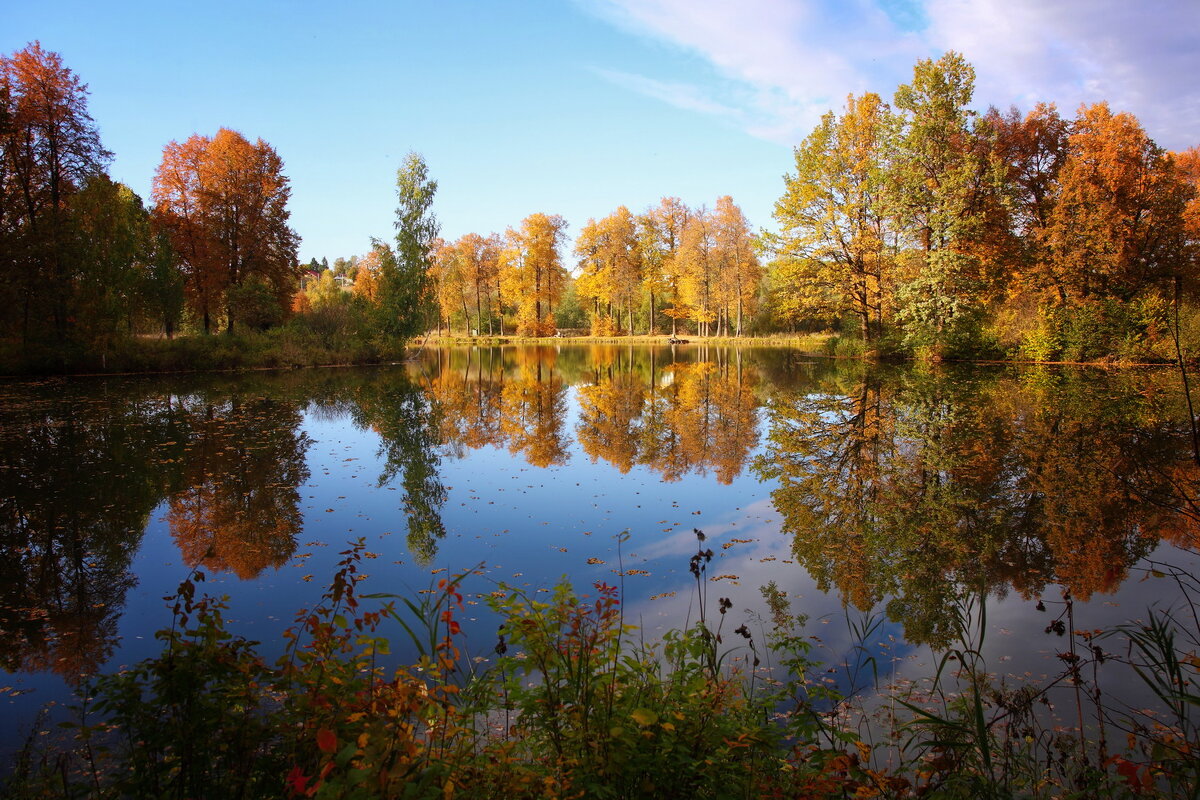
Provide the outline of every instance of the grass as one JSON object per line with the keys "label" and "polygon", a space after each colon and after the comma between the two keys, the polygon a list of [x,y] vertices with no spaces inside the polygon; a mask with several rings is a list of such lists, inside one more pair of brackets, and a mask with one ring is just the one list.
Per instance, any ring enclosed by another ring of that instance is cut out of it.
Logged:
{"label": "grass", "polygon": [[[961,642],[940,654],[935,675],[913,686],[880,686],[869,644],[879,621],[848,622],[859,635],[858,673],[870,666],[875,686],[861,695],[835,691],[786,595],[772,584],[762,588],[770,619],[734,628],[727,599],[706,597],[710,554],[701,532],[691,561],[700,619],[651,643],[624,619],[618,589],[598,582],[586,595],[563,582],[544,598],[500,584],[488,601],[501,623],[491,659],[471,658],[461,651],[464,573],[415,598],[355,594],[362,542],[348,549],[319,604],[297,613],[282,658],[268,665],[253,643],[226,631],[223,601],[199,593],[203,573],[192,573],[172,599],[173,625],[160,633],[162,653],[84,690],[66,740],[33,736],[4,789],[6,797],[345,797],[514,798],[1003,797],[1196,797],[1200,783],[1195,606],[1196,579],[1165,567],[1153,571],[1182,588],[1189,607],[1107,632],[1075,632],[1071,599],[1065,595],[1045,631],[1063,641],[1062,672],[1040,684],[1004,685],[989,674],[983,653],[983,603],[967,600],[953,610]],[[1162,700],[1157,717],[1117,706],[1101,692],[1100,674],[1121,661]],[[1040,713],[1052,692],[1066,689],[1077,705],[1079,725],[1065,728]],[[415,663],[386,670],[392,624],[415,649]],[[1106,651],[1119,638],[1127,656]]]}
{"label": "grass", "polygon": [[182,335],[171,339],[133,338],[117,341],[103,352],[67,345],[23,345],[13,342],[0,343],[0,374],[9,375],[162,373],[262,369],[291,369],[305,367],[384,363],[402,360],[409,354],[404,343],[348,338],[326,339],[303,329],[285,327],[265,332],[205,335]]}
{"label": "grass", "polygon": [[[562,338],[433,336],[407,343],[353,335],[326,335],[296,323],[261,332],[179,335],[174,338],[132,337],[115,341],[102,351],[67,343],[22,344],[16,341],[0,341],[0,375],[101,374],[158,373],[274,369],[395,363],[411,356],[413,349],[425,346],[495,346],[507,344],[536,345],[588,344],[667,345],[667,336],[617,337],[570,337]],[[819,355],[828,337],[811,335],[798,337],[714,337],[689,339],[689,346],[788,347]]]}

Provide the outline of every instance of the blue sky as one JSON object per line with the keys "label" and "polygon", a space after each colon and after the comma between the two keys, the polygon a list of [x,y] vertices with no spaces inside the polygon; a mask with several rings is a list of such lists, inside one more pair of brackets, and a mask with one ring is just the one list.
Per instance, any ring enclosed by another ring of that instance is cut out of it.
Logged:
{"label": "blue sky", "polygon": [[379,2],[97,2],[0,0],[0,51],[11,53],[37,38],[91,86],[90,107],[106,146],[115,153],[111,174],[146,198],[165,143],[226,126],[271,143],[283,157],[292,185],[292,223],[302,238],[301,259],[363,254],[371,236],[391,237],[395,170],[407,150],[422,152],[439,187],[435,207],[445,238],[503,230],[536,211],[563,214],[573,231],[623,204],[637,212],[671,194],[696,207],[729,193],[756,227],[767,227],[792,151],[828,108],[840,108],[848,92],[876,91],[886,98],[911,76],[912,63],[955,48],[977,68],[976,108],[1053,101],[1070,117],[1080,103],[1107,99],[1115,109],[1133,111],[1160,145],[1176,150],[1200,143],[1200,3],[1186,0],[625,0]]}

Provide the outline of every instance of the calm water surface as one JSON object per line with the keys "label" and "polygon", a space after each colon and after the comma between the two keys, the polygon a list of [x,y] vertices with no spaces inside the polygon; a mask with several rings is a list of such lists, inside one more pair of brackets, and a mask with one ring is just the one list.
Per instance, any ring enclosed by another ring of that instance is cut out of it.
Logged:
{"label": "calm water surface", "polygon": [[171,622],[164,600],[195,566],[206,572],[208,591],[229,595],[232,626],[275,652],[297,609],[315,603],[348,542],[365,542],[361,592],[418,592],[444,576],[482,565],[482,574],[468,579],[468,650],[489,656],[497,629],[480,599],[503,581],[538,591],[566,576],[582,589],[596,580],[623,585],[627,613],[649,630],[681,626],[696,618],[696,593],[688,565],[699,527],[716,555],[707,572],[710,602],[727,595],[741,617],[763,613],[759,587],[774,580],[807,615],[823,656],[836,664],[851,650],[850,624],[869,611],[883,619],[869,643],[896,679],[917,679],[955,632],[951,610],[965,598],[987,597],[986,651],[996,672],[1036,676],[1057,671],[1061,641],[1044,629],[1072,595],[1077,630],[1110,626],[1182,602],[1162,562],[1194,570],[1199,527],[1185,406],[1173,371],[991,368],[880,368],[811,360],[789,351],[686,348],[542,347],[427,351],[409,367],[125,379],[79,379],[0,383],[0,642],[4,756],[21,741],[48,702],[53,714],[96,669],[112,670],[157,652],[154,632]]}

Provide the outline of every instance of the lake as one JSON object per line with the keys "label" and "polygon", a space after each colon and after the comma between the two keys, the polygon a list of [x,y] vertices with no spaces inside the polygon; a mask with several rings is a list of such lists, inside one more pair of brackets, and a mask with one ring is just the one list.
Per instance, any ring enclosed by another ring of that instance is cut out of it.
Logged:
{"label": "lake", "polygon": [[[890,367],[820,360],[780,348],[564,346],[427,349],[406,366],[156,377],[50,379],[0,382],[0,647],[6,760],[49,703],[51,722],[66,713],[62,704],[96,670],[113,670],[158,652],[154,632],[172,622],[166,599],[194,567],[206,573],[206,591],[229,595],[231,626],[276,653],[297,610],[316,602],[348,543],[364,540],[361,591],[416,594],[446,576],[480,568],[464,582],[471,617],[465,629],[467,651],[486,661],[496,641],[496,623],[481,600],[502,581],[542,592],[566,576],[580,588],[601,580],[621,586],[627,618],[652,633],[696,621],[698,599],[689,564],[701,529],[714,556],[704,575],[709,604],[728,596],[738,617],[760,624],[765,612],[759,588],[772,581],[806,614],[821,656],[835,666],[870,652],[888,680],[917,681],[957,635],[956,610],[984,599],[988,669],[1026,679],[1061,672],[1064,640],[1053,628],[1060,615],[1075,631],[1105,628],[1186,602],[1175,568],[1197,575],[1197,471],[1177,370],[993,366]],[[873,625],[865,650],[856,647],[855,627]],[[829,679],[846,689],[853,680],[844,668]],[[1127,703],[1148,702],[1131,684]]]}

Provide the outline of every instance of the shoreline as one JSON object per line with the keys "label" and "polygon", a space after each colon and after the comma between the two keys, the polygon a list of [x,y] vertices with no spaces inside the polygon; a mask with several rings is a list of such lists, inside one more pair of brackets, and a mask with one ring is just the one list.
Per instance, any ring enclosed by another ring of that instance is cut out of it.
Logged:
{"label": "shoreline", "polygon": [[[800,334],[793,336],[736,336],[689,337],[672,344],[669,335],[531,337],[514,335],[454,335],[430,336],[420,342],[377,349],[370,342],[361,345],[369,351],[356,358],[338,348],[263,346],[259,337],[241,335],[231,340],[220,334],[208,337],[181,337],[174,339],[135,340],[131,346],[116,354],[81,354],[74,365],[68,362],[48,366],[48,362],[69,360],[66,352],[44,349],[40,358],[15,359],[13,345],[7,358],[0,358],[0,380],[13,380],[64,377],[128,377],[148,375],[221,374],[325,368],[396,366],[413,361],[425,348],[496,347],[626,346],[694,349],[714,347],[791,350],[806,357],[823,360],[877,363],[904,363],[1090,367],[1103,369],[1178,368],[1177,362],[1134,362],[1105,359],[1093,361],[1038,361],[1011,359],[945,359],[933,362],[920,362],[914,359],[881,359],[831,353],[828,346],[834,337],[827,334]],[[96,361],[112,361],[113,368],[97,367]],[[186,364],[191,358],[208,364]],[[247,341],[258,346],[235,347]]]}

